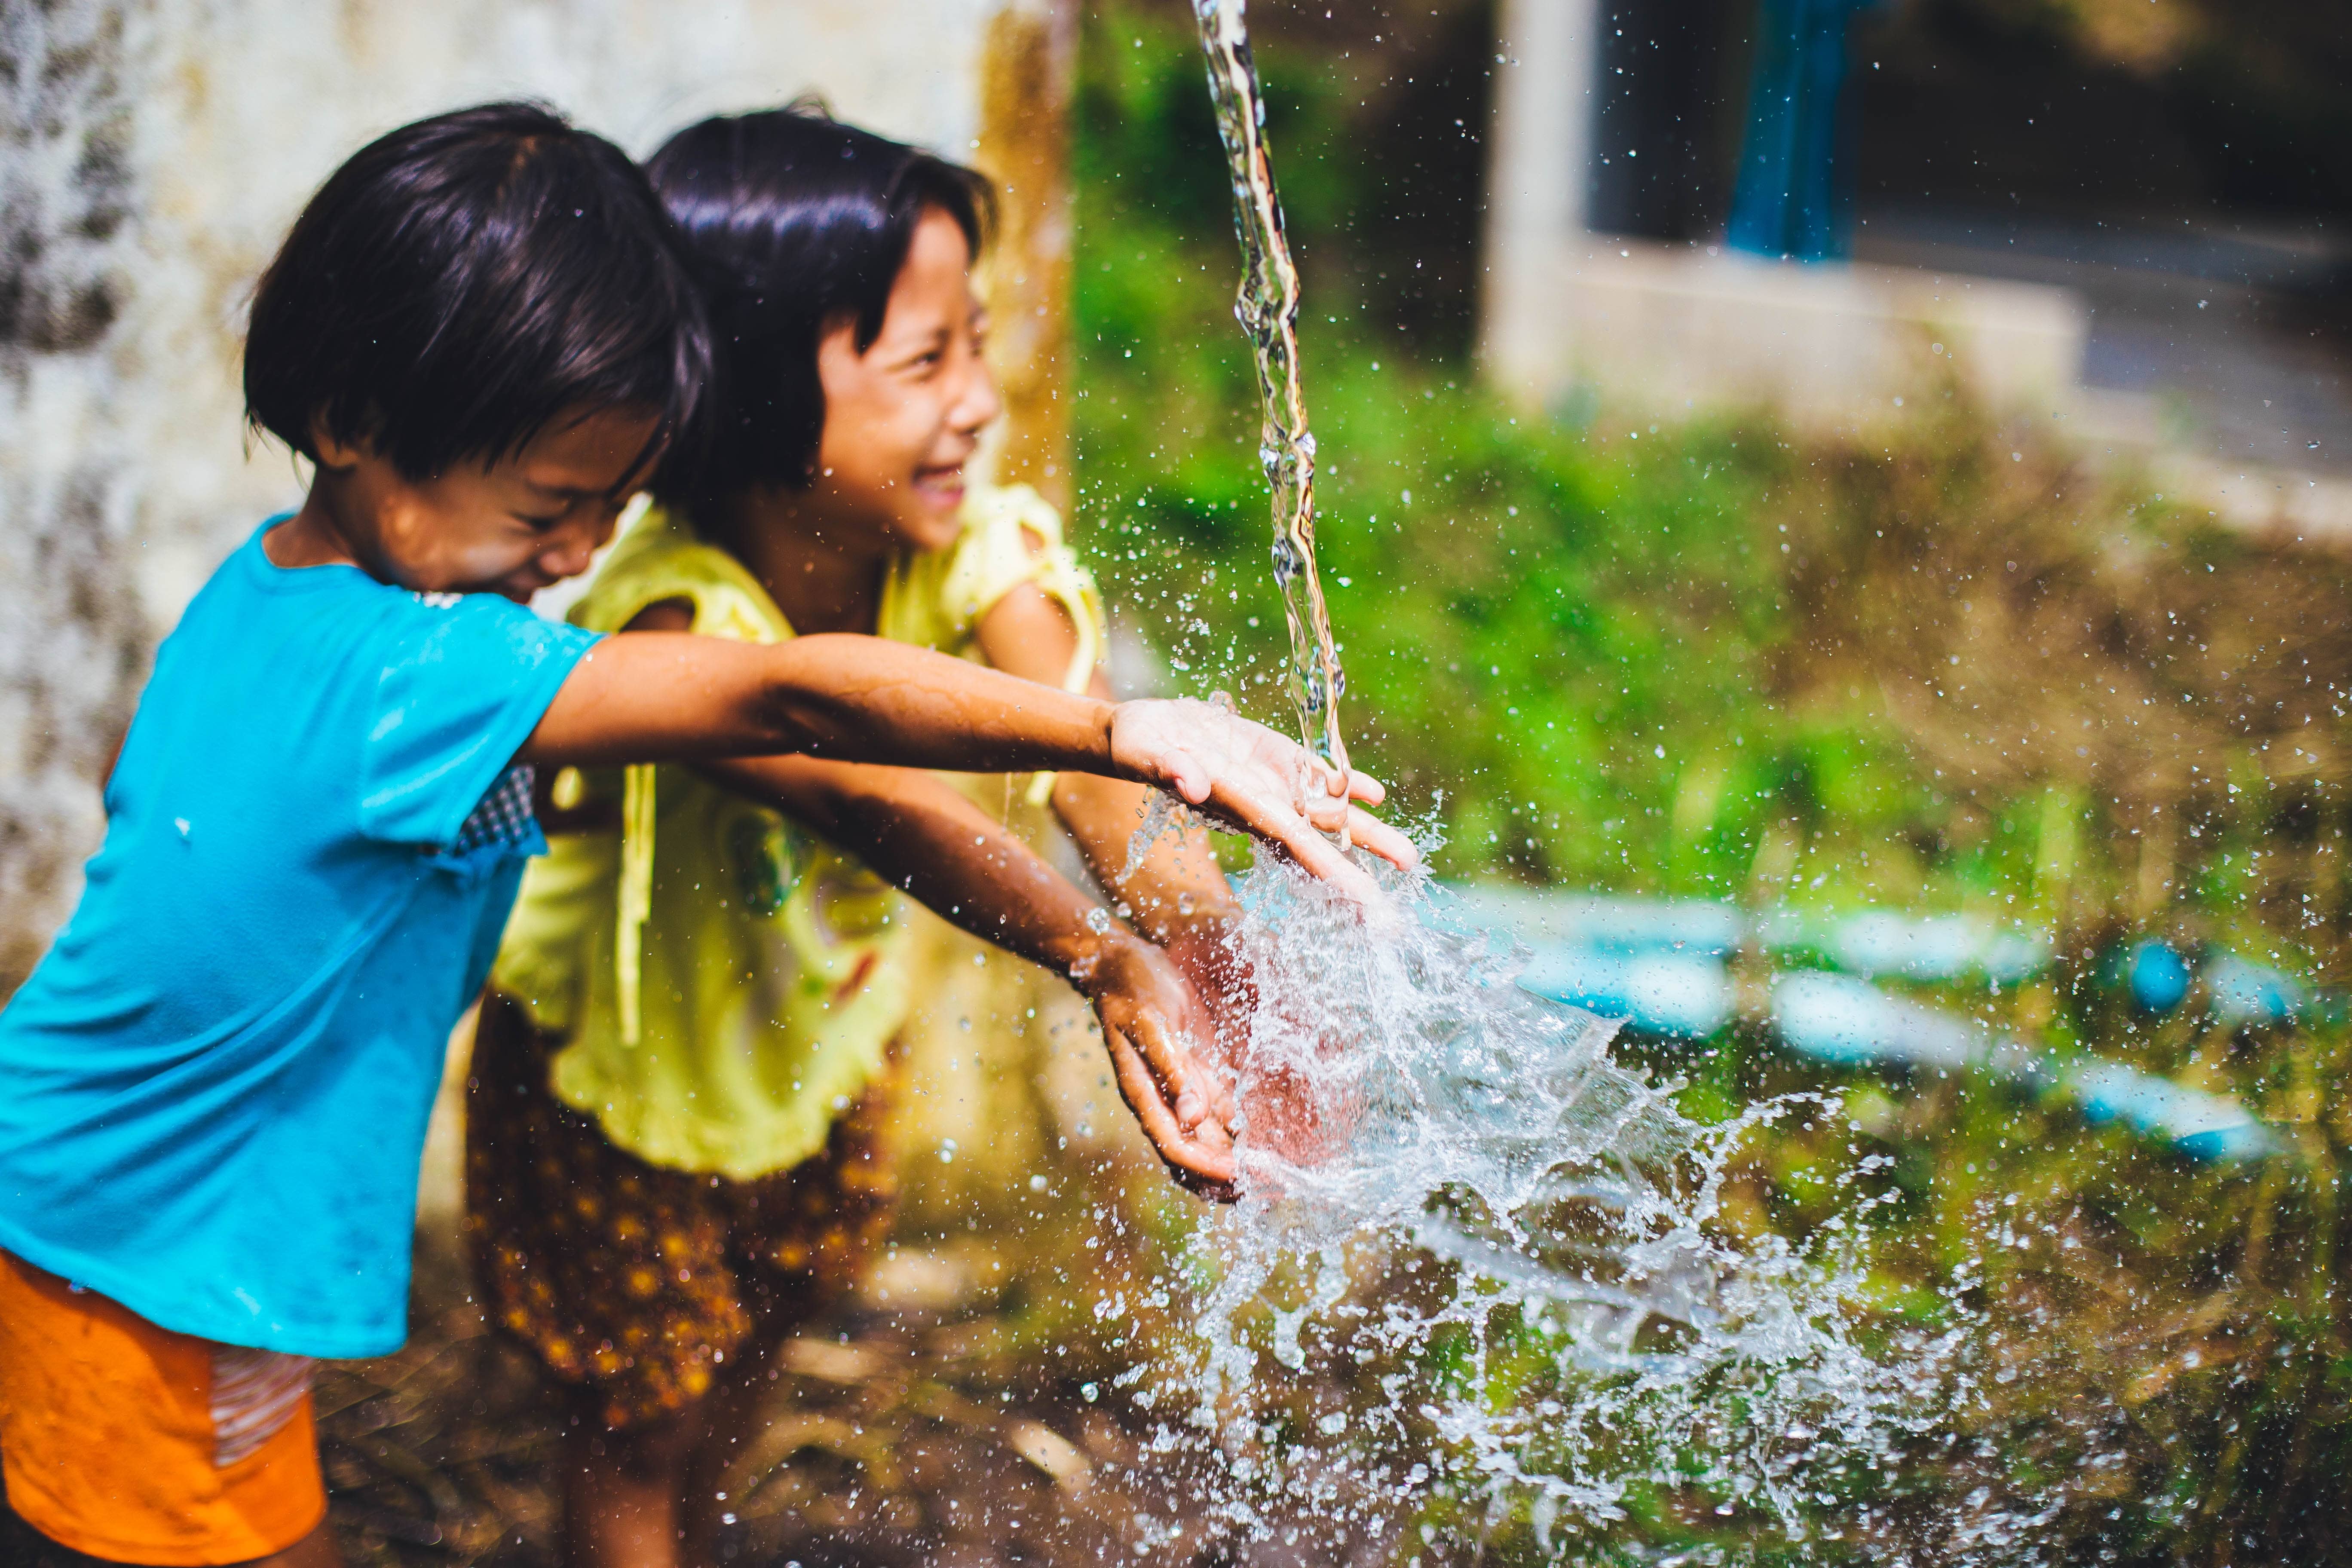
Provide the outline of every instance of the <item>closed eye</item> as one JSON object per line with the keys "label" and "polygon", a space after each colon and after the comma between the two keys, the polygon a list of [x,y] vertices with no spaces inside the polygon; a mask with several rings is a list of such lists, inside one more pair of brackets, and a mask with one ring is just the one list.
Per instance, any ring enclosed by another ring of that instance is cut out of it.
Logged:
{"label": "closed eye", "polygon": [[948,332],[942,329],[932,334],[925,346],[917,353],[910,353],[898,363],[901,370],[927,375],[940,367],[944,362],[950,345]]}

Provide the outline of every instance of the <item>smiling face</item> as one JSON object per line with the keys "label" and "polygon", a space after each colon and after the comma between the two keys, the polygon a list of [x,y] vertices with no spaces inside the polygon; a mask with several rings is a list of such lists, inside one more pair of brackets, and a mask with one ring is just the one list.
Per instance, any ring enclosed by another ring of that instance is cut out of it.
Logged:
{"label": "smiling face", "polygon": [[411,479],[366,447],[319,437],[320,480],[294,529],[307,524],[332,540],[280,563],[345,557],[383,581],[426,592],[491,592],[521,602],[550,584],[585,571],[595,551],[609,540],[657,428],[651,416],[607,410],[560,417],[515,455],[487,467],[470,461],[423,480]]}
{"label": "smiling face", "polygon": [[843,531],[866,531],[889,549],[937,550],[953,542],[965,487],[964,469],[982,430],[1003,408],[982,353],[986,321],[970,282],[971,251],[961,229],[949,214],[935,208],[923,214],[891,291],[880,332],[863,354],[856,347],[855,323],[845,319],[831,326],[820,340],[817,359],[826,409],[814,479],[803,505]]}

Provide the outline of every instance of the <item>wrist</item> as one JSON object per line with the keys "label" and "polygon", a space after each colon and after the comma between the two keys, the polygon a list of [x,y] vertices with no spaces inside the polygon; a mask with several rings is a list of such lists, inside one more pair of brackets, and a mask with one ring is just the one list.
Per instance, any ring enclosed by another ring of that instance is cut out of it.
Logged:
{"label": "wrist", "polygon": [[1131,770],[1125,768],[1118,760],[1117,731],[1120,715],[1129,705],[1089,698],[1097,709],[1095,739],[1099,753],[1092,763],[1076,771],[1095,773],[1104,777],[1128,779],[1135,776]]}
{"label": "wrist", "polygon": [[1059,966],[1075,989],[1092,1000],[1125,969],[1135,950],[1144,945],[1142,939],[1112,919],[1100,906],[1089,906],[1085,923],[1056,944]]}
{"label": "wrist", "polygon": [[1229,899],[1208,900],[1187,895],[1170,900],[1164,898],[1139,899],[1132,924],[1140,935],[1164,949],[1193,941],[1223,941],[1243,913],[1238,903]]}

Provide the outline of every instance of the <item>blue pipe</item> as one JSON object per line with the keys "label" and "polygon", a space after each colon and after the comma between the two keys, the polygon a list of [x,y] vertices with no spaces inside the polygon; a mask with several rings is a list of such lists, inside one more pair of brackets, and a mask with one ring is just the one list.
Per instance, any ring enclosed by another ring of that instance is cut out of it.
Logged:
{"label": "blue pipe", "polygon": [[[2194,1159],[2233,1162],[2257,1159],[2276,1151],[2275,1136],[2234,1100],[2096,1058],[2064,1058],[2003,1037],[1948,1011],[1887,994],[1860,978],[1796,970],[1775,976],[1770,984],[1769,1021],[1787,1047],[1812,1058],[1843,1066],[1891,1064],[1944,1071],[1979,1071],[2044,1092],[2067,1092],[2093,1122],[2117,1120]],[[1723,953],[1627,952],[1553,942],[1536,950],[1518,983],[1535,994],[1622,1019],[1647,1034],[1703,1039],[1730,1025],[1738,1012],[1734,983]]]}
{"label": "blue pipe", "polygon": [[1693,953],[1725,953],[1750,945],[1782,953],[1817,953],[1847,973],[1927,981],[1978,976],[2010,984],[2045,970],[2053,956],[2050,939],[1974,915],[1916,915],[1876,910],[1843,913],[1781,909],[1753,916],[1737,905],[1708,900],[1630,898],[1492,888],[1450,889],[1444,907],[1455,923],[1511,933],[1534,946],[1550,942],[1627,951],[1663,949]]}

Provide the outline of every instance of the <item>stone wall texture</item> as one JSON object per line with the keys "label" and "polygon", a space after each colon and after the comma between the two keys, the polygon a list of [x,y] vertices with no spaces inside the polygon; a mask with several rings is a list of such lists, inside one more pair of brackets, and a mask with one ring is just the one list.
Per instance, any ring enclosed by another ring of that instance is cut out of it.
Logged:
{"label": "stone wall texture", "polygon": [[[1067,248],[1066,225],[1041,207],[1037,138],[1003,128],[1005,71],[1066,39],[1066,5],[1049,0],[0,0],[0,995],[22,979],[71,906],[102,826],[98,784],[131,711],[154,645],[215,564],[266,515],[299,500],[301,479],[288,454],[243,432],[237,375],[242,323],[254,279],[307,195],[342,158],[374,134],[423,114],[493,97],[540,97],[640,155],[692,118],[820,92],[842,116],[971,159],[986,135],[1028,185],[1013,201],[1041,245]],[[1052,434],[1053,385],[1018,388],[1013,466],[1051,485],[1061,454]],[[1061,322],[1034,290],[1066,277],[1066,258],[1010,257],[1005,286],[1027,289],[1020,311],[1057,340]],[[983,123],[994,79],[998,126]],[[1020,62],[989,59],[1018,44]]]}

